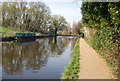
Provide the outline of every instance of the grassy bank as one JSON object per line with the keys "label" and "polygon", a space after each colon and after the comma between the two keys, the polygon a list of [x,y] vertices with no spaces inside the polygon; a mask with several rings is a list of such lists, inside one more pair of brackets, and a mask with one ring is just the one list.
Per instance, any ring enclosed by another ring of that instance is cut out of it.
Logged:
{"label": "grassy bank", "polygon": [[70,63],[67,67],[66,66],[62,75],[62,79],[66,81],[68,79],[78,79],[78,74],[80,66],[79,61],[80,58],[79,49],[80,51],[79,46],[79,39],[78,39],[72,51],[72,55]]}
{"label": "grassy bank", "polygon": [[85,42],[90,46],[93,47],[92,43],[90,42],[85,38],[84,37]]}
{"label": "grassy bank", "polygon": [[0,26],[0,36],[5,37],[9,37],[14,35],[15,33],[20,32],[22,32],[17,30],[16,30],[12,28],[9,28]]}

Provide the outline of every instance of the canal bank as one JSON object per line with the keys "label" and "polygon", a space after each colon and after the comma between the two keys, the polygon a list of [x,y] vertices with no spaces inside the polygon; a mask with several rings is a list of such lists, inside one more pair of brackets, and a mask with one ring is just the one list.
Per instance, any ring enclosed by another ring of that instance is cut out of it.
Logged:
{"label": "canal bank", "polygon": [[79,39],[78,39],[72,51],[72,54],[70,62],[67,66],[67,68],[66,66],[62,75],[62,79],[64,80],[65,79],[78,79],[78,74],[80,66],[79,62],[80,56],[79,52],[80,54],[79,49],[80,49],[79,45],[79,41],[80,43]]}

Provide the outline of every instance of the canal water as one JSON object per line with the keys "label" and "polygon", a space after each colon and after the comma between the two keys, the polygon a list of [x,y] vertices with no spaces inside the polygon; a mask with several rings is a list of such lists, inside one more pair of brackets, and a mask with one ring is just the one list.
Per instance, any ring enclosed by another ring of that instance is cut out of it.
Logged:
{"label": "canal water", "polygon": [[77,38],[73,37],[63,37],[59,36],[56,38],[45,38],[37,39],[33,41],[28,41],[16,42],[12,42],[2,43],[2,79],[60,79],[65,67],[69,64],[71,55],[72,53],[72,49],[74,45]]}

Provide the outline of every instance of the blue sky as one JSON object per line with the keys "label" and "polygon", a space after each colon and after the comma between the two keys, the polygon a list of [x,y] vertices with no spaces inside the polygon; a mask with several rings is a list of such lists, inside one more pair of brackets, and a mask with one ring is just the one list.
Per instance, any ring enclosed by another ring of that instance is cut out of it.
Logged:
{"label": "blue sky", "polygon": [[75,0],[40,0],[43,2],[49,7],[50,7],[52,14],[52,15],[57,14],[64,16],[68,22],[72,23],[73,21],[77,21],[76,22],[80,20],[81,20],[82,17],[80,8],[82,3],[83,2],[80,2],[77,4],[74,3]]}

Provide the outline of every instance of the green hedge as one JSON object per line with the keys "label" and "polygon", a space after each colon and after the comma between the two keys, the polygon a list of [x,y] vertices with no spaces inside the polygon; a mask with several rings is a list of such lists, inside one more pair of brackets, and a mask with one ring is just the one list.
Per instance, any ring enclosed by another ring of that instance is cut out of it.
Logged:
{"label": "green hedge", "polygon": [[119,6],[120,2],[103,2],[105,3],[99,2],[83,2],[82,6],[81,10],[82,9],[83,18],[82,19],[83,26],[89,27],[97,30],[97,31],[94,36],[93,38],[93,42],[92,46],[93,46],[95,50],[104,52],[104,56],[103,57],[107,59],[109,64],[108,65],[112,67],[114,67],[114,70],[115,68],[117,75],[118,73],[118,78],[120,78],[120,55],[119,51],[120,45],[119,47],[120,43],[120,10]]}

